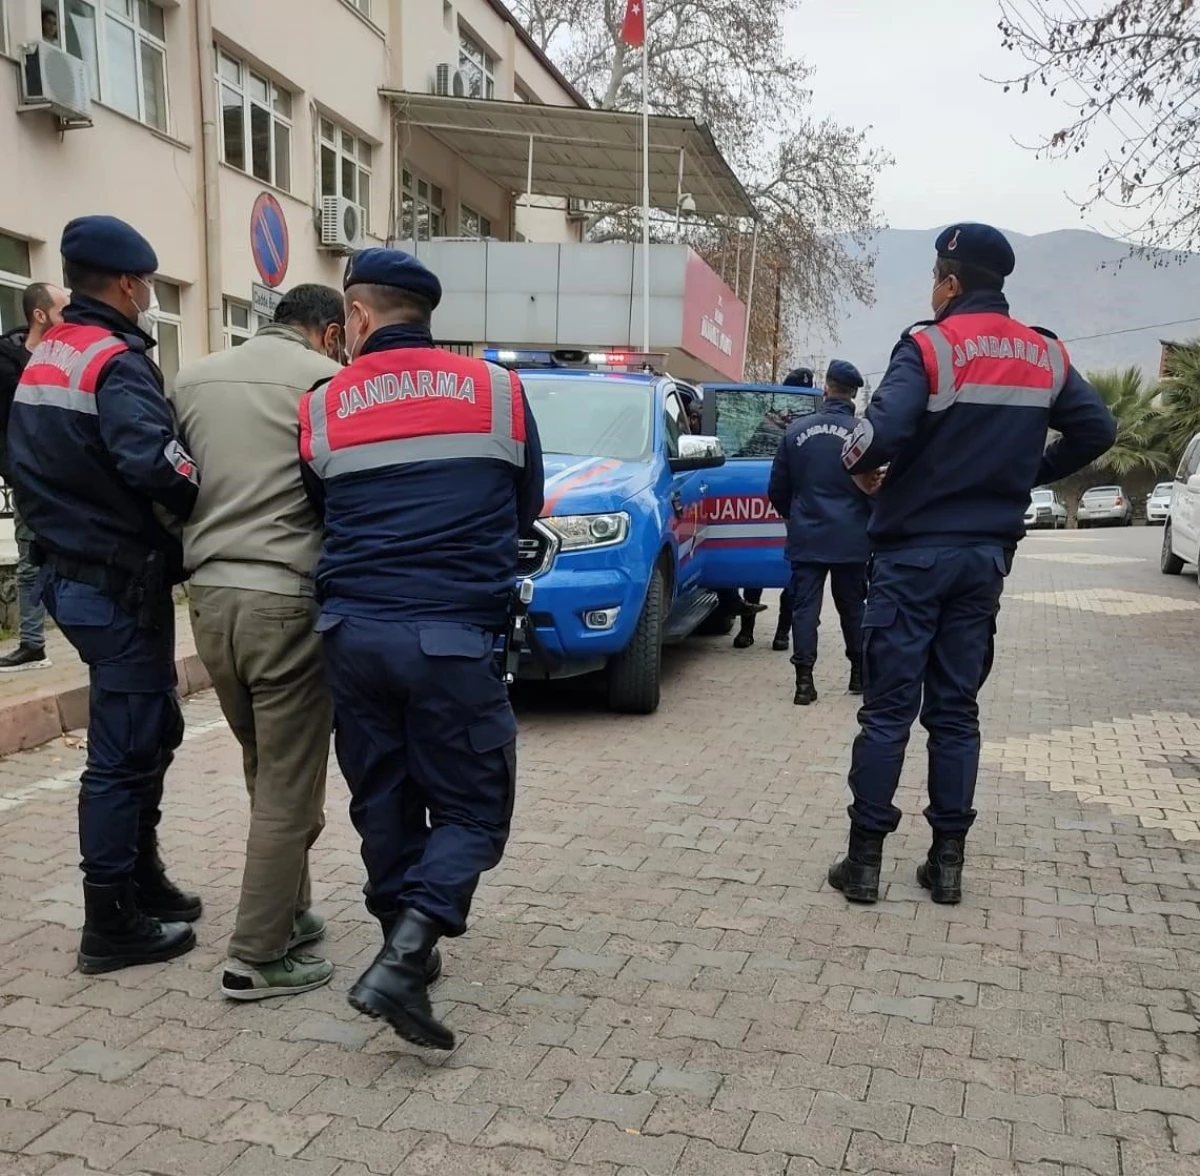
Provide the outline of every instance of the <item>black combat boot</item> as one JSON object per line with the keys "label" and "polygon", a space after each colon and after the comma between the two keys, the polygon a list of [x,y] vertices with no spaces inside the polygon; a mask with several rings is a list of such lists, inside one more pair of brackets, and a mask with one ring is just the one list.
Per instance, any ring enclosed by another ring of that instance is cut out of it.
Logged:
{"label": "black combat boot", "polygon": [[812,666],[798,665],[794,668],[796,672],[796,688],[793,701],[794,705],[807,706],[817,701],[818,697],[813,678],[813,670]]}
{"label": "black combat boot", "polygon": [[778,622],[771,649],[776,652],[787,652],[790,647],[791,624],[790,619],[781,615]]}
{"label": "black combat boot", "polygon": [[454,1034],[434,1017],[428,994],[427,969],[440,932],[436,922],[409,907],[400,913],[389,933],[384,947],[373,963],[351,989],[348,998],[351,1006],[367,1016],[384,1020],[400,1037],[418,1046],[451,1051],[455,1044]]}
{"label": "black combat boot", "polygon": [[198,895],[181,891],[167,876],[159,854],[156,840],[150,839],[140,848],[132,879],[135,897],[141,911],[149,917],[166,922],[194,922],[202,916],[203,904]]}
{"label": "black combat boot", "polygon": [[756,614],[747,614],[743,613],[739,630],[734,639],[733,646],[738,649],[747,649],[754,645],[754,637]]}
{"label": "black combat boot", "polygon": [[196,946],[195,931],[185,922],[162,922],[147,915],[138,905],[132,883],[98,884],[85,881],[83,885],[85,906],[85,918],[77,960],[79,970],[85,974],[98,974],[138,965],[168,961],[186,953]]}
{"label": "black combat boot", "polygon": [[862,671],[862,666],[861,659],[851,659],[851,664],[848,688],[849,693],[855,695],[861,695],[864,689]]}
{"label": "black combat boot", "polygon": [[869,904],[877,902],[879,885],[884,835],[863,831],[851,826],[847,856],[829,869],[828,880],[831,886],[842,892],[849,902]]}
{"label": "black combat boot", "polygon": [[961,903],[965,840],[961,835],[935,835],[926,861],[917,867],[917,878],[920,886],[930,891],[932,900],[936,903],[953,905]]}
{"label": "black combat boot", "polygon": [[[431,987],[441,978],[443,967],[442,957],[438,948],[434,947],[430,951],[426,961],[425,976],[426,985]],[[399,917],[398,912],[391,911],[376,915],[381,926],[385,944]]]}

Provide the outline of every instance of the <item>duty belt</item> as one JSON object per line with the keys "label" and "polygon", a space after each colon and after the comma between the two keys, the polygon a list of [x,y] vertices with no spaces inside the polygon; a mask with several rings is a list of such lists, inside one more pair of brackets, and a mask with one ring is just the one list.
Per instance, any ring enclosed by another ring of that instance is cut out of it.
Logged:
{"label": "duty belt", "polygon": [[168,588],[164,574],[164,562],[161,553],[151,552],[144,557],[140,571],[136,573],[117,566],[86,561],[42,548],[35,544],[32,554],[34,563],[55,575],[95,588],[130,612],[136,614],[139,628],[152,629],[158,622],[158,604],[163,591]]}

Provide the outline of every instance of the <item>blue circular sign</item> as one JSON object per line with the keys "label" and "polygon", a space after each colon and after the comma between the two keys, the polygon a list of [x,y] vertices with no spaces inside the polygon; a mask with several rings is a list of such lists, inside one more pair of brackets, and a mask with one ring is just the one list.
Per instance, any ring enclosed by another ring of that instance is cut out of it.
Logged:
{"label": "blue circular sign", "polygon": [[264,284],[273,288],[279,286],[285,278],[289,261],[289,234],[286,220],[280,204],[272,194],[263,192],[256,201],[251,214],[251,243],[252,255],[259,274]]}

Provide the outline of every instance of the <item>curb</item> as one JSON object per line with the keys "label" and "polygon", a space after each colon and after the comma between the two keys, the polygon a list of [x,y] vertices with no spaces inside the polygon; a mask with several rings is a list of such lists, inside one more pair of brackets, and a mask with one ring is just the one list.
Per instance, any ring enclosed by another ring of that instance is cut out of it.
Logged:
{"label": "curb", "polygon": [[[61,737],[71,731],[86,728],[88,720],[89,687],[85,684],[0,706],[0,757],[36,747]],[[176,660],[179,696],[184,697],[210,688],[211,680],[198,655],[190,654]]]}

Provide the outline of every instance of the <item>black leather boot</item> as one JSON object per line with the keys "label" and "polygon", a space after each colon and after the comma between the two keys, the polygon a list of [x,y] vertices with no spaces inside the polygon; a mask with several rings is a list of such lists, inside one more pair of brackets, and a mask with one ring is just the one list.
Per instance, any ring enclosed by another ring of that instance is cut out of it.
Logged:
{"label": "black leather boot", "polygon": [[203,903],[198,895],[181,891],[167,876],[155,842],[151,841],[140,850],[132,878],[132,882],[137,903],[144,914],[164,922],[195,922],[203,914]]}
{"label": "black leather boot", "polygon": [[852,659],[851,664],[848,688],[849,693],[855,695],[861,695],[864,689],[862,671],[862,664],[860,659]]}
{"label": "black leather boot", "polygon": [[373,963],[350,990],[348,999],[352,1007],[370,1017],[384,1020],[402,1038],[421,1047],[452,1051],[455,1044],[454,1034],[434,1017],[428,994],[427,971],[431,954],[441,933],[437,924],[426,916],[410,908],[400,913],[388,935],[385,945]]}
{"label": "black leather boot", "polygon": [[877,902],[879,885],[884,835],[870,833],[851,827],[847,856],[829,869],[828,880],[831,886],[843,893],[849,902],[869,904]]}
{"label": "black leather boot", "polygon": [[962,898],[962,878],[964,862],[965,839],[961,836],[935,835],[926,861],[917,867],[917,878],[920,885],[931,892],[931,898],[935,903],[953,905],[960,903]]}
{"label": "black leather boot", "polygon": [[190,951],[197,944],[194,932],[186,922],[162,922],[147,915],[138,905],[132,883],[98,884],[85,881],[83,885],[85,908],[85,918],[77,960],[79,971],[85,974],[98,974],[134,966],[171,960]]}
{"label": "black leather boot", "polygon": [[813,670],[811,666],[803,666],[799,665],[795,667],[796,673],[796,688],[793,701],[795,705],[808,706],[817,701],[818,697],[813,678]]}
{"label": "black leather boot", "polygon": [[738,649],[747,649],[754,645],[754,634],[756,618],[756,614],[743,614],[739,630],[734,639],[733,646]]}
{"label": "black leather boot", "polygon": [[780,616],[772,644],[772,650],[776,652],[787,652],[790,647],[791,623],[789,618]]}
{"label": "black leather boot", "polygon": [[[430,950],[426,960],[425,979],[427,986],[433,986],[441,977],[443,969],[443,962],[439,949],[435,947]],[[397,912],[389,912],[376,915],[382,928],[385,945],[390,934],[399,916]]]}

